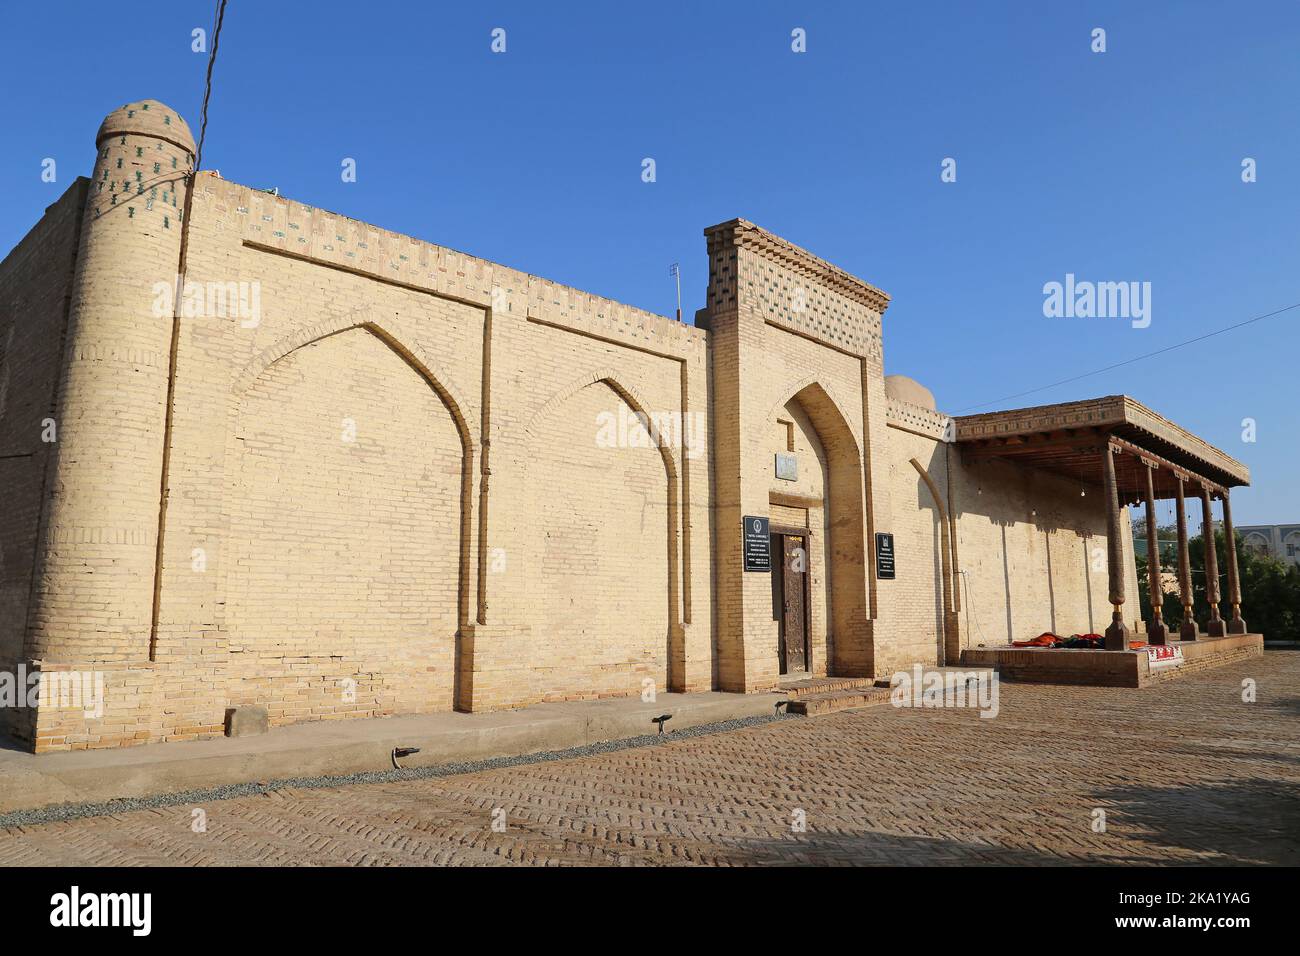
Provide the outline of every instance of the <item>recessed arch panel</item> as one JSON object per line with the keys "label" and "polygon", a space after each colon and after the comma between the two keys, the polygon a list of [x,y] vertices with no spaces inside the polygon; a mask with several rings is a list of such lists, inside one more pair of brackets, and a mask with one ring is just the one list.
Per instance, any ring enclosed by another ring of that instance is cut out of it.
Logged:
{"label": "recessed arch panel", "polygon": [[226,602],[224,618],[232,652],[229,691],[231,704],[265,704],[277,724],[337,715],[368,716],[453,709],[456,698],[458,632],[468,613],[468,484],[472,455],[459,408],[413,353],[380,329],[356,323],[264,357],[235,391],[226,472],[226,532],[222,557]]}
{"label": "recessed arch panel", "polygon": [[535,491],[535,505],[526,517],[526,577],[533,638],[526,651],[532,684],[528,699],[543,700],[640,694],[649,683],[660,691],[669,688],[669,633],[678,613],[677,560],[677,477],[672,455],[643,426],[646,411],[631,390],[609,374],[589,376],[560,391],[541,406],[526,428],[528,486]]}

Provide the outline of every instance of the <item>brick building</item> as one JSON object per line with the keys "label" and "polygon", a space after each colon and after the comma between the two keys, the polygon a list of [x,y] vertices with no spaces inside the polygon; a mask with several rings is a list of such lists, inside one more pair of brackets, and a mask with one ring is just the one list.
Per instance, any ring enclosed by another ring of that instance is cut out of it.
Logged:
{"label": "brick building", "polygon": [[1211,499],[1250,479],[1243,465],[1123,396],[951,420],[917,381],[883,373],[884,292],[742,219],[706,228],[709,295],[692,326],[200,172],[191,177],[194,143],[182,117],[154,100],[117,109],[100,126],[93,176],[75,182],[0,265],[0,666],[5,674],[95,674],[103,683],[102,708],[6,706],[2,729],[38,752],[220,735],[228,707],[264,706],[274,722],[507,707],[547,701],[674,691],[765,691],[798,674],[880,677],[913,663],[957,662],[963,649],[1055,632],[1093,632],[1137,614],[1132,535],[1118,508],[1141,500],[1141,463],[1163,494],[1193,477]]}

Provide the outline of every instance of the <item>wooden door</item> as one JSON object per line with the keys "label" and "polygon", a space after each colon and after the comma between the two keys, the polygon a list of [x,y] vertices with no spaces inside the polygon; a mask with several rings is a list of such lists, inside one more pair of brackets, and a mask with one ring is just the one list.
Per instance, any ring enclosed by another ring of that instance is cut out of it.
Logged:
{"label": "wooden door", "polygon": [[782,648],[782,673],[802,672],[808,670],[807,631],[807,588],[808,552],[806,538],[801,535],[782,535],[782,612],[781,638]]}

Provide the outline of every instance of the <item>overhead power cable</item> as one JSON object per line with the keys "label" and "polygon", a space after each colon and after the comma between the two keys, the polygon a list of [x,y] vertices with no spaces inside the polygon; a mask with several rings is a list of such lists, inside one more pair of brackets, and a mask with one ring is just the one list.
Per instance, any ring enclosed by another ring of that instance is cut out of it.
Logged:
{"label": "overhead power cable", "polygon": [[208,118],[208,109],[212,86],[213,71],[219,44],[219,39],[225,12],[227,0],[218,0],[214,23],[211,49],[206,71],[205,88],[201,111],[200,130],[195,161],[195,172],[201,167],[201,161]]}
{"label": "overhead power cable", "polygon": [[992,400],[968,406],[958,410],[955,415],[969,410],[997,404],[1040,392],[1129,365],[1185,347],[1205,340],[1299,308],[1300,303],[1296,303],[1246,320],[1133,358],[1091,371],[1079,374],[1059,381]]}

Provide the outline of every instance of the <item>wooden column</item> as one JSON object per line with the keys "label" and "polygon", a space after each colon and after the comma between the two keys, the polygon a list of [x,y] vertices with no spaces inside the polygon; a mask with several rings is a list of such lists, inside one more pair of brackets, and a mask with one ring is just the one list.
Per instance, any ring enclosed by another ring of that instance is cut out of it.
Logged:
{"label": "wooden column", "polygon": [[1105,646],[1107,650],[1127,650],[1131,633],[1123,621],[1122,606],[1125,601],[1124,569],[1121,539],[1122,531],[1119,501],[1112,447],[1108,444],[1103,450],[1103,472],[1107,518],[1107,539],[1109,600],[1113,609],[1112,622],[1105,632]]}
{"label": "wooden column", "polygon": [[1180,630],[1180,640],[1187,641],[1197,640],[1199,632],[1193,613],[1193,593],[1188,545],[1188,535],[1183,474],[1176,474],[1177,490],[1176,504],[1178,547],[1178,570],[1180,598],[1183,609],[1183,618]]}
{"label": "wooden column", "polygon": [[1228,598],[1231,605],[1231,617],[1227,627],[1228,633],[1241,634],[1248,632],[1240,611],[1241,597],[1235,538],[1231,515],[1229,492],[1225,487],[1223,492],[1222,503],[1223,512],[1228,582]]}
{"label": "wooden column", "polygon": [[1213,526],[1210,488],[1202,483],[1201,488],[1202,518],[1202,535],[1205,546],[1205,579],[1206,597],[1210,610],[1210,614],[1206,627],[1206,635],[1213,637],[1223,637],[1226,633],[1225,623],[1221,619],[1219,606],[1220,598],[1216,547]]}
{"label": "wooden column", "polygon": [[1153,472],[1159,466],[1143,459],[1142,463],[1146,468],[1145,500],[1148,560],[1148,589],[1151,607],[1151,617],[1147,624],[1147,642],[1154,645],[1164,645],[1167,641],[1168,631],[1162,616],[1163,597],[1157,524],[1155,506]]}

